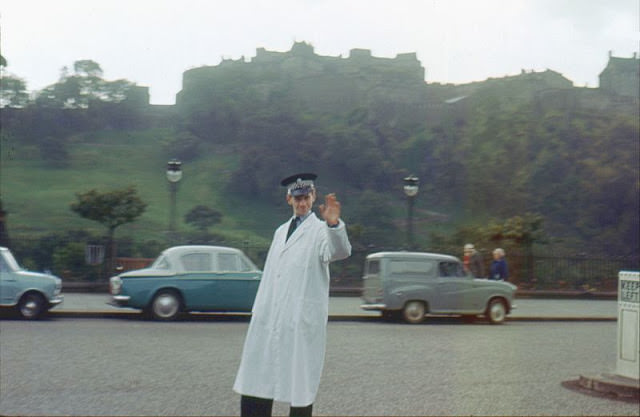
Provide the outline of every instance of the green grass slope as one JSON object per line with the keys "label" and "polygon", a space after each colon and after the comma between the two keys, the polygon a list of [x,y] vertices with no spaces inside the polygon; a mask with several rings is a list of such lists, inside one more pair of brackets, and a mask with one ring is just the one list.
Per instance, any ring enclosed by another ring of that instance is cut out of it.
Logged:
{"label": "green grass slope", "polygon": [[[100,224],[82,218],[70,210],[70,204],[76,200],[75,194],[93,189],[102,192],[134,185],[141,199],[148,204],[145,212],[136,222],[120,227],[116,232],[116,237],[131,237],[137,240],[166,238],[169,221],[170,200],[169,187],[165,176],[167,160],[171,158],[165,144],[171,135],[170,131],[156,129],[136,132],[105,131],[75,136],[67,140],[68,161],[61,167],[56,167],[42,158],[37,147],[3,142],[0,176],[0,191],[4,207],[8,211],[7,225],[10,235],[29,236],[80,229],[104,233],[104,229]],[[184,215],[193,207],[200,204],[209,206],[223,213],[223,221],[209,230],[228,239],[263,244],[275,227],[290,214],[284,202],[280,207],[266,206],[248,196],[238,196],[224,191],[240,156],[230,148],[208,149],[208,151],[193,161],[183,163],[183,179],[179,184],[177,195],[177,228],[180,233],[194,230],[184,222]]]}

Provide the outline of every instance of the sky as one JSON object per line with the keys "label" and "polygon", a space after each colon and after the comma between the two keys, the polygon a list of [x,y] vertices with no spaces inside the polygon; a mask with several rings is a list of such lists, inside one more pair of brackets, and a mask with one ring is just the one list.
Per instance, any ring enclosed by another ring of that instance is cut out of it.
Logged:
{"label": "sky", "polygon": [[0,6],[0,51],[9,64],[4,72],[23,79],[31,92],[58,82],[63,67],[73,68],[74,61],[89,59],[100,64],[106,80],[125,79],[150,88],[151,104],[173,104],[181,86],[183,72],[194,67],[218,65],[222,59],[251,59],[259,48],[282,52],[290,50],[294,42],[307,42],[313,46],[317,55],[347,58],[353,48],[370,49],[373,56],[392,58],[398,54],[415,52],[425,71],[425,81],[458,84],[518,74],[522,69],[540,71],[551,69],[562,74],[577,86],[598,87],[598,74],[606,67],[610,50],[614,56],[629,58],[640,49],[640,0],[54,0],[4,0]]}

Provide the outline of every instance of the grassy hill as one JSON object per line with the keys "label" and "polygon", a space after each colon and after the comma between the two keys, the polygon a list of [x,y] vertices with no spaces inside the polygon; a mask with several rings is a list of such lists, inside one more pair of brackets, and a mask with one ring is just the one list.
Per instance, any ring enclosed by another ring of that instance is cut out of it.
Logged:
{"label": "grassy hill", "polygon": [[[85,229],[99,234],[105,232],[100,224],[81,218],[68,207],[75,199],[75,194],[93,189],[100,191],[122,188],[131,185],[136,187],[140,196],[148,205],[144,214],[135,222],[117,230],[116,237],[131,237],[137,240],[162,239],[166,237],[169,221],[169,189],[165,174],[167,160],[171,158],[165,146],[173,132],[168,129],[151,129],[131,132],[105,131],[76,135],[67,139],[68,159],[62,167],[52,167],[50,162],[44,160],[36,146],[26,146],[3,139],[2,148],[0,188],[4,207],[8,211],[7,226],[11,236],[31,235]],[[202,203],[224,213],[223,221],[210,230],[233,240],[247,240],[261,245],[268,239],[274,228],[290,212],[284,203],[281,208],[266,207],[257,200],[248,205],[244,197],[225,192],[224,188],[238,160],[238,156],[230,145],[207,150],[207,156],[183,164],[183,179],[179,184],[177,199],[177,226],[179,233],[193,230],[184,221],[184,215],[193,207]]]}

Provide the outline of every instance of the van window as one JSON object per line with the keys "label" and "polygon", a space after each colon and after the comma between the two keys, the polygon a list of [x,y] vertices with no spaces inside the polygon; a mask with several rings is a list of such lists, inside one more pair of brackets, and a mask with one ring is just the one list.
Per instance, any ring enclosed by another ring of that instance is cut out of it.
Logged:
{"label": "van window", "polygon": [[367,262],[366,266],[365,275],[378,275],[380,271],[380,262],[377,260],[372,260]]}
{"label": "van window", "polygon": [[464,271],[460,263],[454,262],[440,262],[439,267],[439,273],[441,277],[464,277],[465,275]]}
{"label": "van window", "polygon": [[401,260],[392,260],[390,264],[391,275],[413,275],[417,274],[424,275],[433,275],[434,263],[430,261]]}

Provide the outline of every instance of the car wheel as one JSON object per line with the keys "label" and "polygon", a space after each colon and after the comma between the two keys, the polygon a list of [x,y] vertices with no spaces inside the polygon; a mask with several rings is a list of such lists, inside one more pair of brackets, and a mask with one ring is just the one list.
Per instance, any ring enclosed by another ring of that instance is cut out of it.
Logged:
{"label": "car wheel", "polygon": [[423,322],[426,311],[424,302],[418,301],[409,301],[405,306],[403,310],[403,316],[406,322],[413,324],[417,324]]}
{"label": "car wheel", "polygon": [[31,320],[39,318],[45,311],[45,299],[42,295],[35,293],[29,293],[22,297],[18,305],[18,311],[23,318],[26,319]]}
{"label": "car wheel", "polygon": [[498,299],[494,299],[489,302],[485,315],[491,324],[501,324],[505,321],[506,317],[506,309],[505,305],[503,301]]}
{"label": "car wheel", "polygon": [[167,321],[175,319],[182,310],[182,303],[180,297],[175,291],[163,290],[158,293],[154,298],[151,307],[151,314],[154,319]]}

